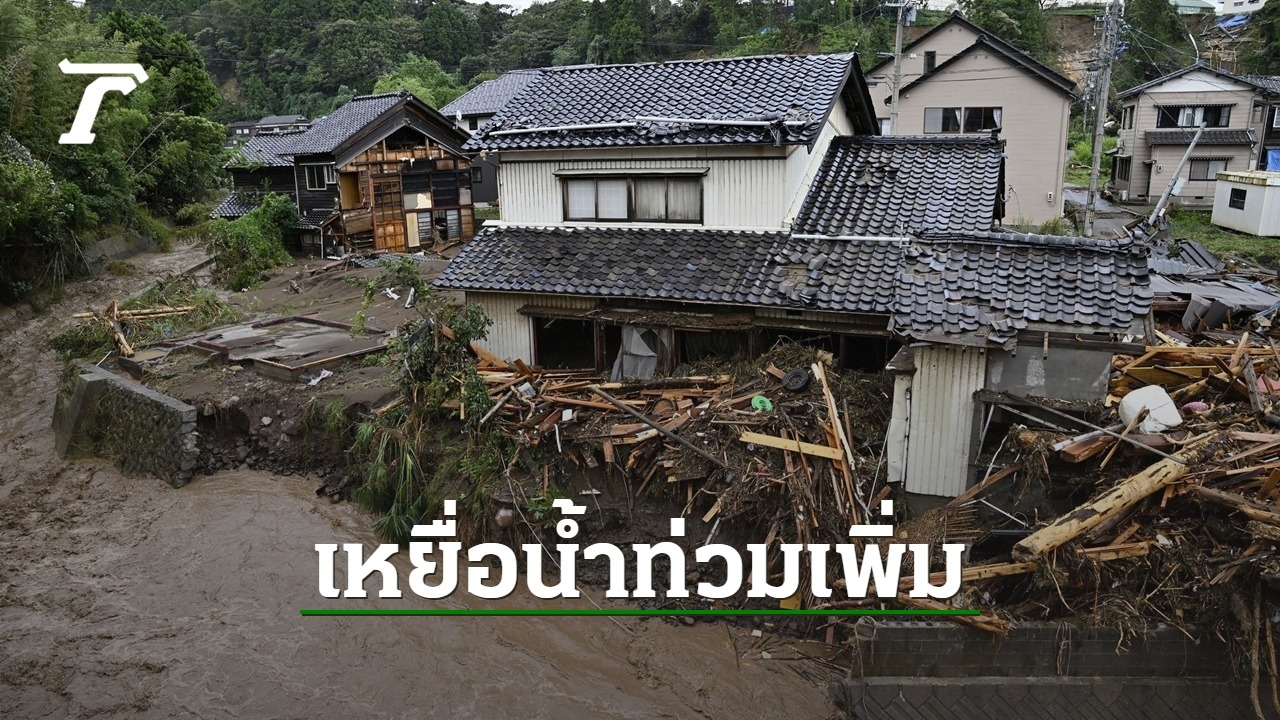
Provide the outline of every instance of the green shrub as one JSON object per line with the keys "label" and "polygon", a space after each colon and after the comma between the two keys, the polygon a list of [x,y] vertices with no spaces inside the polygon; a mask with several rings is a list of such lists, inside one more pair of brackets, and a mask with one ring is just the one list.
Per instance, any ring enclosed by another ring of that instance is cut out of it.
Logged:
{"label": "green shrub", "polygon": [[215,220],[210,225],[211,248],[215,257],[214,280],[222,287],[233,290],[242,290],[253,286],[265,279],[268,270],[289,263],[290,257],[284,246],[284,234],[296,224],[297,216],[290,198],[275,193],[265,196],[260,206],[244,216],[233,221]]}

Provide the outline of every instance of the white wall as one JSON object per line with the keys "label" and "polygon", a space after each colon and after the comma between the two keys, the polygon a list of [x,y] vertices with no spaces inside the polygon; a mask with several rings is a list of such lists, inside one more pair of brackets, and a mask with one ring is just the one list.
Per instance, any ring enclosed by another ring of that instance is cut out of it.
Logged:
{"label": "white wall", "polygon": [[480,304],[494,322],[482,344],[492,353],[508,361],[520,359],[533,365],[533,332],[530,318],[520,314],[519,309],[527,305],[571,309],[589,309],[595,306],[597,299],[566,296],[473,292],[465,292],[465,299],[468,304]]}
{"label": "white wall", "polygon": [[[1244,182],[1228,179],[1228,173],[1219,174],[1213,205],[1212,222],[1220,226],[1259,236],[1280,237],[1280,173],[1273,179],[1258,183]],[[1229,200],[1232,188],[1245,192],[1245,208],[1239,209],[1230,207]],[[1274,182],[1270,186],[1264,182]]]}

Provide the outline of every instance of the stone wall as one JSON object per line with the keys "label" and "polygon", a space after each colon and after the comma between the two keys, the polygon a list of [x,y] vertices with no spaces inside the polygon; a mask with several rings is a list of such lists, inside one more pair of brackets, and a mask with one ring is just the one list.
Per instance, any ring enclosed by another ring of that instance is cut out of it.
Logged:
{"label": "stone wall", "polygon": [[79,363],[69,372],[56,399],[53,422],[56,452],[65,458],[104,457],[112,459],[127,473],[153,475],[178,488],[191,479],[198,457],[196,424],[197,408],[88,363]]}

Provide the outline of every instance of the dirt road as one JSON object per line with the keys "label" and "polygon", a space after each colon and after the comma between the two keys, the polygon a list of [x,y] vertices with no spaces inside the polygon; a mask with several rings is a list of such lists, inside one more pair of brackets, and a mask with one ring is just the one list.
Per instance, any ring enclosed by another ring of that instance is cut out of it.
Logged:
{"label": "dirt road", "polygon": [[[189,248],[134,259],[136,277],[105,276],[73,285],[59,306],[4,333],[0,340],[0,658],[0,713],[13,718],[163,718],[472,717],[571,718],[729,717],[824,718],[830,714],[821,685],[799,675],[814,670],[790,659],[787,644],[717,624],[682,627],[655,621],[541,619],[301,618],[298,609],[317,606],[315,543],[375,542],[368,517],[351,506],[314,498],[312,480],[250,472],[215,474],[176,491],[149,477],[124,477],[105,462],[66,464],[53,457],[49,425],[58,364],[42,341],[86,305],[99,305],[145,286],[151,277],[188,266],[200,258],[200,250]],[[426,601],[405,599],[350,606],[426,607]],[[482,607],[473,597],[450,600]],[[514,606],[530,606],[530,599],[512,599]]]}

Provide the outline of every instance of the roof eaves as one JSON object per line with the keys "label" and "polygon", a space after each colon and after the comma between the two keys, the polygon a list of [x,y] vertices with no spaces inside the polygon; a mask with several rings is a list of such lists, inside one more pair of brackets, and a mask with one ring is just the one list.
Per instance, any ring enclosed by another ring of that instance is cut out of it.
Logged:
{"label": "roof eaves", "polygon": [[1078,97],[1074,91],[1074,83],[1048,68],[1016,48],[989,34],[983,34],[974,43],[937,66],[932,72],[922,75],[901,88],[899,92],[904,93],[918,85],[923,84],[973,53],[980,46],[984,46],[1027,71],[1055,89],[1074,100]]}

